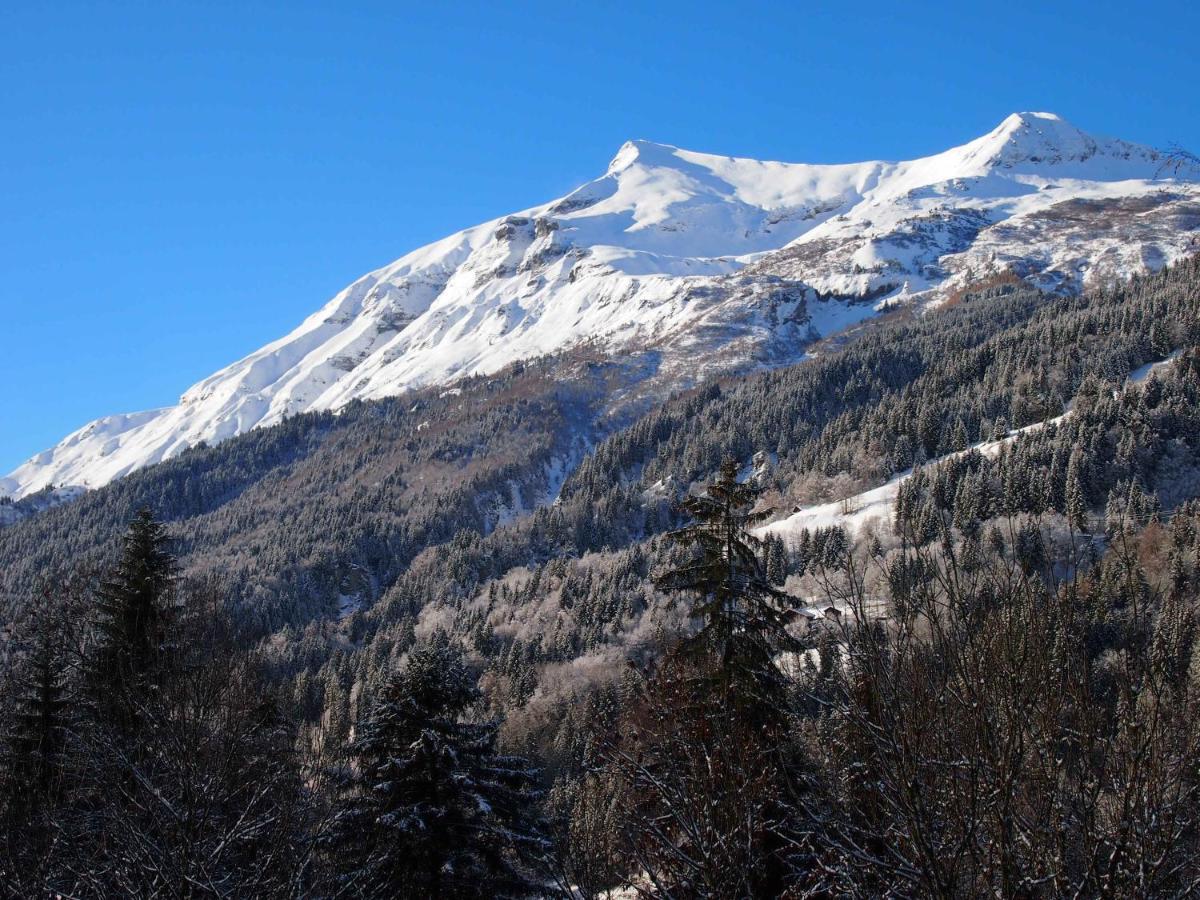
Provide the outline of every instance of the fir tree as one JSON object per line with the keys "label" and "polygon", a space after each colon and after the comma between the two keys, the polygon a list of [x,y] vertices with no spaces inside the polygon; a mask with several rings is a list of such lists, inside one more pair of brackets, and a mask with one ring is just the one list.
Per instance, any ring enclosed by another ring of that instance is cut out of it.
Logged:
{"label": "fir tree", "polygon": [[5,760],[6,801],[9,810],[31,815],[40,807],[53,801],[60,785],[62,759],[65,749],[69,701],[66,695],[66,661],[61,623],[51,612],[45,612],[34,622],[26,656],[14,683],[14,696],[6,735]]}
{"label": "fir tree", "polygon": [[698,631],[681,645],[681,653],[711,662],[711,673],[753,705],[778,707],[781,677],[772,659],[782,650],[796,649],[796,641],[787,633],[791,598],[770,583],[761,560],[763,541],[750,533],[749,528],[770,516],[771,510],[752,511],[760,489],[737,480],[737,461],[727,460],[704,494],[687,497],[680,506],[696,521],[668,535],[673,542],[693,550],[692,559],[658,577],[657,584],[663,590],[692,594],[691,616],[700,622]]}
{"label": "fir tree", "polygon": [[1081,472],[1082,462],[1082,455],[1078,450],[1071,455],[1067,470],[1067,477],[1065,493],[1066,516],[1071,527],[1083,532],[1087,532],[1087,500],[1083,487],[1083,481]]}
{"label": "fir tree", "polygon": [[789,565],[787,549],[782,538],[771,534],[766,540],[766,560],[765,565],[768,582],[780,588],[785,584],[789,573]]}
{"label": "fir tree", "polygon": [[176,578],[176,562],[168,547],[169,539],[164,525],[156,521],[148,509],[142,509],[127,529],[120,561],[99,588],[96,606],[97,641],[90,660],[88,676],[92,692],[101,706],[108,706],[122,719],[122,711],[115,708],[125,705],[130,695],[144,687],[161,661],[166,630],[172,611]]}
{"label": "fir tree", "polygon": [[327,843],[340,867],[339,889],[353,896],[433,898],[529,896],[537,891],[536,871],[548,848],[536,811],[535,772],[524,759],[499,755],[495,749],[496,725],[463,721],[464,714],[480,695],[459,654],[445,646],[429,646],[414,651],[405,669],[389,678],[350,749],[354,769]]}

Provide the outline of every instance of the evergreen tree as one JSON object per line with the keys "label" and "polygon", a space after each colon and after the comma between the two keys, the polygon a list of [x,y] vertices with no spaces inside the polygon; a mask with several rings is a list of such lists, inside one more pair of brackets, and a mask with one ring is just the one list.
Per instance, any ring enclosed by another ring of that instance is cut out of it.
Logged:
{"label": "evergreen tree", "polygon": [[41,618],[36,624],[24,675],[18,681],[18,691],[11,735],[12,747],[18,771],[28,777],[18,787],[23,791],[43,797],[51,793],[65,741],[65,727],[68,704],[66,696],[66,665],[61,632],[56,621],[48,615]]}
{"label": "evergreen tree", "polygon": [[1082,461],[1082,455],[1077,449],[1071,456],[1068,464],[1065,494],[1066,514],[1069,524],[1074,528],[1082,532],[1087,532],[1087,500],[1083,487],[1083,481],[1081,473]]}
{"label": "evergreen tree", "polygon": [[140,688],[159,663],[167,624],[172,611],[174,588],[177,579],[176,562],[168,547],[169,539],[164,525],[155,520],[149,509],[143,508],[127,529],[120,561],[98,590],[96,627],[98,639],[90,664],[90,685],[102,704],[119,699],[128,692]]}
{"label": "evergreen tree", "polygon": [[783,539],[775,535],[770,535],[766,540],[766,572],[769,583],[781,588],[786,582],[789,572],[788,554]]}
{"label": "evergreen tree", "polygon": [[956,422],[950,441],[950,449],[953,451],[963,451],[967,449],[969,445],[969,440],[963,420],[960,417]]}
{"label": "evergreen tree", "polygon": [[738,464],[728,459],[704,494],[687,497],[680,506],[696,521],[668,535],[672,541],[693,551],[691,559],[656,579],[662,590],[692,594],[691,616],[700,622],[698,631],[683,642],[679,651],[698,660],[707,660],[709,673],[759,710],[779,712],[782,686],[780,673],[772,660],[779,651],[796,649],[797,644],[787,631],[791,598],[770,583],[762,563],[763,541],[750,533],[749,528],[770,516],[771,510],[752,511],[761,490],[751,484],[737,482]]}
{"label": "evergreen tree", "polygon": [[759,490],[737,481],[738,463],[727,459],[703,495],[691,496],[681,505],[696,521],[669,536],[691,552],[690,559],[656,579],[662,589],[690,594],[698,630],[669,651],[639,698],[631,704],[606,756],[621,785],[622,826],[634,862],[663,896],[779,896],[787,879],[784,847],[794,846],[792,797],[798,788],[791,774],[797,771],[783,738],[789,721],[789,683],[774,661],[777,653],[799,647],[787,630],[790,597],[771,584],[762,561],[764,543],[747,530],[770,515],[770,510],[753,512]]}
{"label": "evergreen tree", "polygon": [[[263,679],[264,669],[224,610],[221,593],[192,584],[168,629],[173,662],[155,669],[135,687],[125,687],[117,703],[83,710],[73,786],[75,793],[69,815],[60,818],[64,844],[51,887],[71,896],[273,897],[302,895],[307,885],[305,827],[311,791],[304,786],[294,753],[296,734],[271,686]],[[84,887],[72,880],[75,873],[86,873]]]}
{"label": "evergreen tree", "polygon": [[1,845],[9,863],[28,869],[39,867],[47,836],[46,826],[63,793],[70,704],[67,694],[67,666],[62,622],[52,610],[43,610],[32,623],[28,639],[14,644],[24,643],[24,654],[12,676],[4,726],[3,754],[0,760],[0,810],[4,818],[0,827],[6,839]]}
{"label": "evergreen tree", "polygon": [[405,669],[389,678],[350,749],[353,765],[345,796],[327,842],[340,869],[339,888],[353,896],[394,898],[522,897],[536,893],[540,884],[534,876],[548,848],[536,811],[538,797],[533,788],[536,773],[525,760],[496,753],[496,725],[463,721],[463,716],[480,695],[460,656],[447,646],[427,646],[413,652]]}

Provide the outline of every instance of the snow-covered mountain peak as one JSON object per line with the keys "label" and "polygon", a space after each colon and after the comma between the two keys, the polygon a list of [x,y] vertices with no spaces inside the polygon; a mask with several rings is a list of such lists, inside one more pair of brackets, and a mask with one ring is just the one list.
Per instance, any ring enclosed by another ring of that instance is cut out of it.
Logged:
{"label": "snow-covered mountain peak", "polygon": [[610,163],[607,171],[607,175],[616,175],[636,164],[647,166],[672,166],[671,159],[680,149],[676,147],[641,139],[635,139],[624,142]]}
{"label": "snow-covered mountain peak", "polygon": [[1162,155],[1154,149],[1120,140],[1088,134],[1056,114],[1045,112],[1022,112],[1010,115],[990,133],[962,147],[964,160],[987,168],[1064,177],[1098,177],[1110,180],[1125,178],[1153,178],[1162,162]]}
{"label": "snow-covered mountain peak", "polygon": [[1064,118],[1055,113],[1046,111],[1026,111],[1022,112],[1015,112],[1006,117],[1000,127],[1046,123],[1066,123]]}
{"label": "snow-covered mountain peak", "polygon": [[655,376],[666,389],[729,368],[796,359],[813,339],[866,317],[882,304],[931,301],[1014,275],[1049,290],[1070,291],[1166,264],[1195,250],[1200,230],[1200,172],[1172,171],[1166,179],[1158,152],[1128,142],[1091,136],[1051,113],[1017,113],[974,141],[919,160],[819,165],[766,161],[701,153],[640,139],[623,144],[603,175],[559,199],[477,225],[411,252],[355,281],[285,336],[190,387],[175,407],[96,420],[0,480],[0,492],[22,497],[48,485],[94,487],[204,441],[211,443],[305,410],[336,409],[355,399],[377,398],[468,374],[493,372],[515,361],[584,344],[622,354],[650,351]]}

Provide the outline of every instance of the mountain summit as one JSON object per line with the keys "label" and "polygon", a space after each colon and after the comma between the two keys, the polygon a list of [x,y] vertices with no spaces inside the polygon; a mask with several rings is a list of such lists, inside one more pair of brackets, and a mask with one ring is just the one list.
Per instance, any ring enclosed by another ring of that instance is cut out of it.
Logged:
{"label": "mountain summit", "polygon": [[301,411],[338,408],[357,398],[376,398],[474,373],[491,373],[512,362],[585,343],[616,354],[651,354],[659,388],[691,383],[711,372],[797,359],[811,342],[896,303],[934,303],[997,278],[1018,278],[1049,291],[1069,292],[1168,264],[1194,250],[1200,225],[1200,172],[1163,172],[1164,156],[1151,148],[1087,134],[1051,113],[1015,113],[976,141],[912,161],[814,165],[761,161],[698,153],[639,139],[621,146],[603,176],[556,200],[461,231],[358,279],[287,335],[194,385],[174,407],[96,420],[0,479],[0,493],[21,497],[51,485],[92,488],[203,441],[212,443]]}
{"label": "mountain summit", "polygon": [[1050,165],[1060,172],[1063,166],[1089,166],[1077,170],[1080,177],[1136,178],[1154,176],[1162,163],[1162,156],[1158,151],[1119,140],[1093,137],[1053,113],[1028,112],[1011,114],[993,132],[965,146],[983,157],[985,166],[1010,170],[1020,166],[1035,174]]}

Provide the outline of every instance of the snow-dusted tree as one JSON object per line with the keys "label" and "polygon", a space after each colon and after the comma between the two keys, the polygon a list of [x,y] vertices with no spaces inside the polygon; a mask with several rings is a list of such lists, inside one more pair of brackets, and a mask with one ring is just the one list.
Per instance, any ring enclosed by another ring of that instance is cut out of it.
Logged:
{"label": "snow-dusted tree", "polygon": [[1067,519],[1072,528],[1082,532],[1087,532],[1087,514],[1088,504],[1083,485],[1082,468],[1082,454],[1077,450],[1071,454],[1066,476],[1065,501]]}
{"label": "snow-dusted tree", "polygon": [[789,572],[789,563],[787,549],[782,538],[772,534],[766,539],[765,556],[765,565],[767,578],[770,584],[781,587],[786,582]]}
{"label": "snow-dusted tree", "polygon": [[680,505],[695,521],[669,535],[673,542],[691,551],[690,559],[656,578],[659,588],[691,597],[690,615],[700,624],[697,631],[682,642],[677,652],[692,658],[698,671],[717,682],[716,688],[772,719],[782,710],[783,682],[774,660],[778,652],[796,649],[797,644],[787,630],[791,598],[770,583],[762,561],[763,541],[748,530],[771,515],[771,510],[753,510],[760,491],[754,484],[739,482],[737,461],[727,460],[703,494],[688,496]]}
{"label": "snow-dusted tree", "polygon": [[541,885],[537,872],[549,849],[537,811],[536,773],[524,759],[500,755],[495,749],[496,725],[464,721],[464,716],[480,695],[460,655],[444,644],[415,649],[405,667],[387,680],[349,749],[351,758],[345,793],[325,843],[338,870],[336,891],[339,895],[384,898],[517,897],[535,894]]}
{"label": "snow-dusted tree", "polygon": [[[796,896],[1190,896],[1197,885],[1198,796],[1195,670],[1195,592],[1170,595],[1172,581],[1132,570],[1140,559],[1164,574],[1163,560],[1190,542],[1179,528],[1179,543],[1168,543],[1154,527],[1110,545],[1098,575],[1067,582],[1042,565],[1042,577],[1030,578],[995,549],[968,572],[943,546],[904,549],[889,562],[893,571],[914,569],[925,574],[906,583],[890,577],[887,589],[895,611],[886,622],[857,614],[843,625],[840,665],[801,677],[821,713],[798,724],[814,786],[803,809],[812,816],[811,836],[819,862]],[[861,590],[854,585],[845,598],[852,608],[860,602]],[[1020,544],[1025,529],[1006,526]],[[1027,532],[1037,541],[1036,520]]]}

